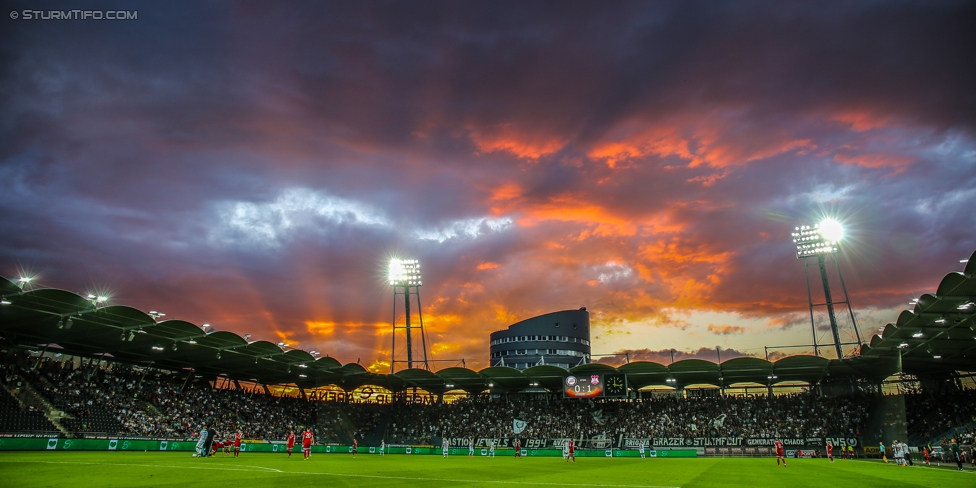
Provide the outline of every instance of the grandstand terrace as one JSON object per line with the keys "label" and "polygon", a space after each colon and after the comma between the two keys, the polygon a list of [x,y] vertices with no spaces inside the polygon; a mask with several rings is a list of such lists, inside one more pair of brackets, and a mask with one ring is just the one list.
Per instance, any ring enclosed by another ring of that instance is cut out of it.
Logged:
{"label": "grandstand terrace", "polygon": [[[321,442],[345,443],[351,441],[436,444],[442,438],[509,438],[513,417],[528,421],[524,437],[600,439],[621,443],[627,438],[848,438],[866,446],[886,437],[886,428],[906,432],[914,443],[940,442],[954,435],[972,442],[974,391],[963,387],[964,378],[971,382],[976,346],[974,327],[976,284],[976,254],[962,271],[947,275],[934,293],[926,294],[860,349],[855,357],[835,361],[813,356],[792,356],[772,361],[747,356],[718,363],[689,359],[666,365],[640,361],[619,365],[585,364],[569,369],[544,364],[520,370],[496,365],[479,371],[455,367],[433,372],[417,368],[383,375],[324,356],[178,320],[165,320],[124,305],[110,305],[63,290],[26,287],[14,280],[0,279],[0,333],[3,337],[3,397],[0,406],[4,435],[121,436],[190,440],[206,423],[226,433],[242,428],[250,438],[283,439],[289,430],[315,425]],[[629,390],[625,399],[562,400],[560,389],[566,375],[625,373]],[[350,392],[366,386],[387,394],[362,401],[351,395],[320,395],[323,386]],[[885,410],[885,381],[901,389],[902,410]],[[704,384],[712,388],[702,398],[688,393]],[[749,385],[758,396],[731,395]],[[426,402],[414,403],[407,394],[419,391]],[[448,392],[460,400],[445,403]]]}

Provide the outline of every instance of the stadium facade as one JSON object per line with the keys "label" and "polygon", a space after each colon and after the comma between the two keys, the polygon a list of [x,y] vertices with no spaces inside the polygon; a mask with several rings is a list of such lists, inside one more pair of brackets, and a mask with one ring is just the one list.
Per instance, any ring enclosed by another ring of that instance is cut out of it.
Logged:
{"label": "stadium facade", "polygon": [[523,371],[534,366],[545,365],[557,366],[566,369],[589,363],[591,357],[589,312],[584,307],[577,310],[567,310],[549,313],[524,320],[511,325],[506,329],[490,333],[490,365],[511,367]]}

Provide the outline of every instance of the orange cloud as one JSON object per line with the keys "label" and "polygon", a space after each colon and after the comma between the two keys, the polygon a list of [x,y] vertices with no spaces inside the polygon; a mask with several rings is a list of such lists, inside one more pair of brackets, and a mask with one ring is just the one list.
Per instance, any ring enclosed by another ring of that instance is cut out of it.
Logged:
{"label": "orange cloud", "polygon": [[637,267],[639,274],[648,281],[660,283],[668,289],[672,295],[672,305],[679,308],[690,308],[713,309],[719,308],[723,305],[709,300],[711,293],[722,281],[723,277],[731,272],[734,253],[730,251],[717,252],[703,244],[694,244],[684,239],[674,238],[641,245],[639,252],[640,260],[647,265]]}
{"label": "orange cloud", "polygon": [[590,227],[581,231],[577,240],[583,240],[595,236],[632,236],[641,231],[646,233],[673,232],[680,230],[682,226],[671,221],[669,214],[664,212],[642,218],[621,214],[602,205],[586,202],[582,196],[568,194],[554,197],[544,202],[519,202],[520,212],[523,216],[517,220],[519,225],[532,226],[548,221],[576,222]]}
{"label": "orange cloud", "polygon": [[275,329],[275,334],[279,337],[279,341],[294,347],[298,346],[301,343],[295,338],[296,334],[292,331],[287,331],[279,329]]}
{"label": "orange cloud", "polygon": [[508,152],[518,157],[528,159],[537,159],[542,156],[554,153],[562,149],[566,143],[566,139],[536,134],[517,128],[512,124],[500,124],[495,126],[473,129],[469,135],[481,153],[485,153],[501,151]]}
{"label": "orange cloud", "polygon": [[666,157],[673,156],[688,161],[688,167],[693,168],[705,165],[717,168],[729,167],[764,159],[788,152],[810,150],[817,147],[810,139],[795,138],[786,133],[764,132],[758,136],[732,136],[734,121],[717,116],[702,123],[707,117],[677,121],[671,121],[658,125],[637,121],[628,122],[613,130],[607,139],[594,144],[588,155],[592,159],[605,161],[611,168],[616,167],[623,161],[653,156]]}
{"label": "orange cloud", "polygon": [[331,336],[335,331],[335,322],[307,321],[305,323],[307,331],[315,335],[326,336]]}
{"label": "orange cloud", "polygon": [[729,171],[722,171],[722,172],[701,176],[691,178],[685,181],[692,183],[696,182],[700,182],[702,186],[709,187],[719,180],[729,175]]}
{"label": "orange cloud", "polygon": [[522,196],[523,190],[519,185],[512,183],[506,183],[490,191],[491,195],[488,201],[496,202],[512,200]]}
{"label": "orange cloud", "polygon": [[766,322],[767,327],[774,328],[781,328],[786,329],[809,320],[806,316],[801,314],[792,314],[784,316],[770,319]]}
{"label": "orange cloud", "polygon": [[857,111],[856,110],[834,114],[832,118],[833,120],[849,124],[854,131],[862,132],[874,129],[883,128],[887,127],[891,125],[889,120],[872,112],[866,111]]}
{"label": "orange cloud", "polygon": [[868,168],[892,168],[894,175],[901,172],[914,162],[914,158],[903,156],[898,156],[879,153],[864,153],[860,154],[838,153],[833,156],[833,160],[846,165],[856,165]]}
{"label": "orange cloud", "polygon": [[365,368],[372,373],[382,374],[386,374],[390,372],[390,362],[387,360],[378,359],[373,361],[370,365]]}
{"label": "orange cloud", "polygon": [[475,268],[478,270],[485,270],[496,269],[500,266],[496,263],[492,262],[482,262]]}
{"label": "orange cloud", "polygon": [[741,334],[745,332],[745,327],[726,324],[717,324],[719,325],[708,323],[707,330],[714,333],[714,334],[723,335]]}
{"label": "orange cloud", "polygon": [[641,158],[649,155],[657,155],[663,157],[674,155],[687,160],[694,160],[695,156],[689,146],[691,141],[679,135],[676,130],[670,127],[660,127],[641,130],[633,126],[623,127],[623,132],[630,134],[618,140],[602,141],[595,144],[588,154],[591,159],[604,160],[610,168],[614,168],[620,160]]}

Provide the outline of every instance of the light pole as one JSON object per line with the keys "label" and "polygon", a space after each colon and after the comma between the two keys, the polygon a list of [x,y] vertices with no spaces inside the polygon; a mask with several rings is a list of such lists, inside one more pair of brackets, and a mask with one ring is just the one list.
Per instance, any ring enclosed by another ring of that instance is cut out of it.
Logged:
{"label": "light pole", "polygon": [[[814,306],[826,305],[836,354],[838,359],[843,359],[842,341],[840,335],[834,305],[839,304],[846,304],[850,315],[851,323],[857,339],[856,345],[862,344],[856,322],[836,256],[841,252],[840,244],[844,236],[843,226],[834,219],[826,219],[812,226],[806,225],[798,226],[792,234],[793,241],[796,246],[796,253],[797,259],[803,259],[805,266],[811,322],[813,334],[815,355],[819,356],[819,347],[817,340],[816,324],[814,317]],[[808,258],[816,258],[822,281],[825,300],[824,304],[813,304],[810,282]],[[825,262],[825,256],[831,256],[835,264],[844,297],[844,301],[835,301],[831,292]]]}
{"label": "light pole", "polygon": [[[405,329],[407,356],[406,362],[408,369],[412,369],[414,361],[413,356],[413,350],[410,299],[411,295],[416,295],[423,352],[423,361],[425,369],[429,370],[426,343],[419,293],[419,288],[422,284],[419,261],[394,258],[389,262],[389,281],[394,290],[393,326],[391,358],[391,373],[395,372],[395,363],[404,361],[396,361],[396,329],[401,328]],[[396,315],[397,297],[401,293],[404,297],[405,325],[399,328],[396,324]]]}

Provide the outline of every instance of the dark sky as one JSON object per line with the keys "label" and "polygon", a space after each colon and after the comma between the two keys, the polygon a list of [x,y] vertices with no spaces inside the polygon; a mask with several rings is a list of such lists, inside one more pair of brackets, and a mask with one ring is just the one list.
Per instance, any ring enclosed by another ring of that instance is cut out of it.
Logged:
{"label": "dark sky", "polygon": [[[921,293],[931,292],[976,249],[976,2],[95,2],[13,2],[0,32],[0,275],[33,273],[44,286],[109,293],[114,302],[314,350],[381,369],[388,367],[393,295],[383,276],[390,256],[421,259],[423,312],[434,356],[486,367],[488,333],[537,314],[586,306],[592,312],[594,354],[628,350],[643,358],[674,347],[690,357],[719,345],[735,354],[761,355],[764,345],[805,343],[810,335],[803,267],[792,254],[792,227],[832,216],[848,229],[841,267],[864,333],[870,334]],[[132,20],[28,19],[67,8],[137,11]]]}

